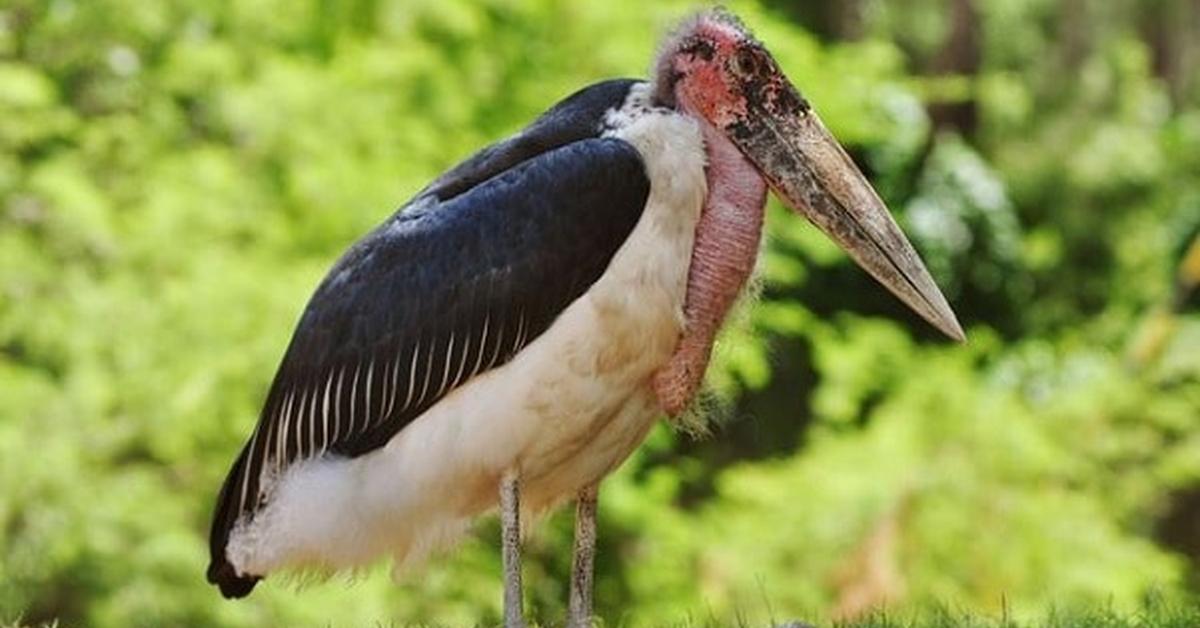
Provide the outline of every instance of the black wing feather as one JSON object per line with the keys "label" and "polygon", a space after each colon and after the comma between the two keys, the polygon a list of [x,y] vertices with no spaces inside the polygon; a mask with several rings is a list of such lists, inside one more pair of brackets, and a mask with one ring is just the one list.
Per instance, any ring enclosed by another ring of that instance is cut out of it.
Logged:
{"label": "black wing feather", "polygon": [[226,596],[245,596],[258,578],[236,574],[224,554],[230,528],[244,515],[252,516],[265,497],[259,487],[264,474],[325,452],[354,457],[378,448],[455,387],[509,359],[549,327],[557,316],[599,278],[640,217],[650,188],[640,157],[631,145],[616,139],[584,139],[541,153],[444,201],[428,191],[355,244],[336,264],[318,288],[302,316],[270,390],[253,437],[239,456],[222,490],[212,530],[212,559],[208,574]]}

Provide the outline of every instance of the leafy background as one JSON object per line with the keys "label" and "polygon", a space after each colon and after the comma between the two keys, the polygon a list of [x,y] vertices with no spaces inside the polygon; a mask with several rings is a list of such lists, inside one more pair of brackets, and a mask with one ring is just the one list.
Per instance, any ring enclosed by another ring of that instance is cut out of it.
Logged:
{"label": "leafy background", "polygon": [[[658,625],[701,618],[853,617],[880,603],[907,610],[938,604],[989,613],[1024,613],[1079,604],[1135,609],[1150,597],[1188,600],[1200,585],[1200,106],[1200,4],[1187,0],[876,0],[764,1],[733,3],[863,166],[924,254],[970,332],[968,345],[949,345],[906,312],[811,227],[772,204],[758,305],[746,308],[722,340],[706,402],[712,435],[698,441],[663,426],[603,488],[597,609],[613,624]],[[518,0],[159,0],[0,0],[0,619],[93,626],[344,626],[429,620],[455,625],[499,620],[497,525],[487,520],[461,549],[394,585],[385,566],[297,591],[287,579],[273,578],[245,601],[225,602],[203,580],[209,510],[221,479],[246,434],[305,299],[336,255],[439,172],[588,82],[616,75],[642,75],[664,30],[694,6],[684,2]],[[570,512],[545,521],[528,544],[526,576],[531,613],[549,623],[562,617],[569,564]]]}

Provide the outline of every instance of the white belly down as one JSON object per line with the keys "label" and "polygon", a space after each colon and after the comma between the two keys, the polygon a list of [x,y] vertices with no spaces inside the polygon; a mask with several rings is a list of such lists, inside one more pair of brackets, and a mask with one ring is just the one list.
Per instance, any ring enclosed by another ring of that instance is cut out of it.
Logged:
{"label": "white belly down", "polygon": [[390,554],[403,566],[458,538],[476,517],[497,506],[499,477],[511,468],[520,475],[522,508],[528,516],[547,510],[614,470],[640,443],[661,412],[651,385],[652,374],[669,360],[683,329],[683,306],[694,231],[705,193],[704,151],[696,125],[682,116],[667,114],[643,116],[612,134],[631,142],[642,153],[652,188],[643,216],[602,277],[560,315],[550,328],[505,365],[474,378],[445,397],[379,449],[355,458],[327,456],[292,465],[278,481],[267,504],[249,524],[235,526],[227,549],[230,560],[241,573],[265,574],[284,567],[306,566],[335,569],[356,566]]}

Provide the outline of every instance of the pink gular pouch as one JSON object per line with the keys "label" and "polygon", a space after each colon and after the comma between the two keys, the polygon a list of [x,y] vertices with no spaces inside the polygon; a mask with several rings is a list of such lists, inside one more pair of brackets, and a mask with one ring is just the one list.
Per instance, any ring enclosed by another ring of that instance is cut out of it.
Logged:
{"label": "pink gular pouch", "polygon": [[682,413],[694,398],[703,381],[715,339],[723,322],[754,269],[762,232],[767,185],[755,168],[725,136],[706,122],[700,122],[708,156],[707,178],[709,191],[696,229],[684,308],[685,331],[670,361],[655,374],[653,386],[661,407],[670,417]]}

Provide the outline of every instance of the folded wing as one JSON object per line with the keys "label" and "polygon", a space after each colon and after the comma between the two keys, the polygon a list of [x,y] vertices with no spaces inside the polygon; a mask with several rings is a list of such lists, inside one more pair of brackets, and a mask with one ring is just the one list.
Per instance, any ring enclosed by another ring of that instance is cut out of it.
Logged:
{"label": "folded wing", "polygon": [[228,596],[245,596],[258,578],[237,573],[224,554],[233,525],[249,518],[270,498],[268,481],[296,462],[322,455],[357,457],[380,447],[444,396],[477,375],[503,364],[546,330],[557,316],[599,278],[640,217],[650,188],[640,157],[634,147],[615,139],[585,139],[541,153],[447,200],[426,192],[354,245],[333,267],[305,309],[268,394],[258,424],[223,485],[210,537],[212,556],[208,577]]}

